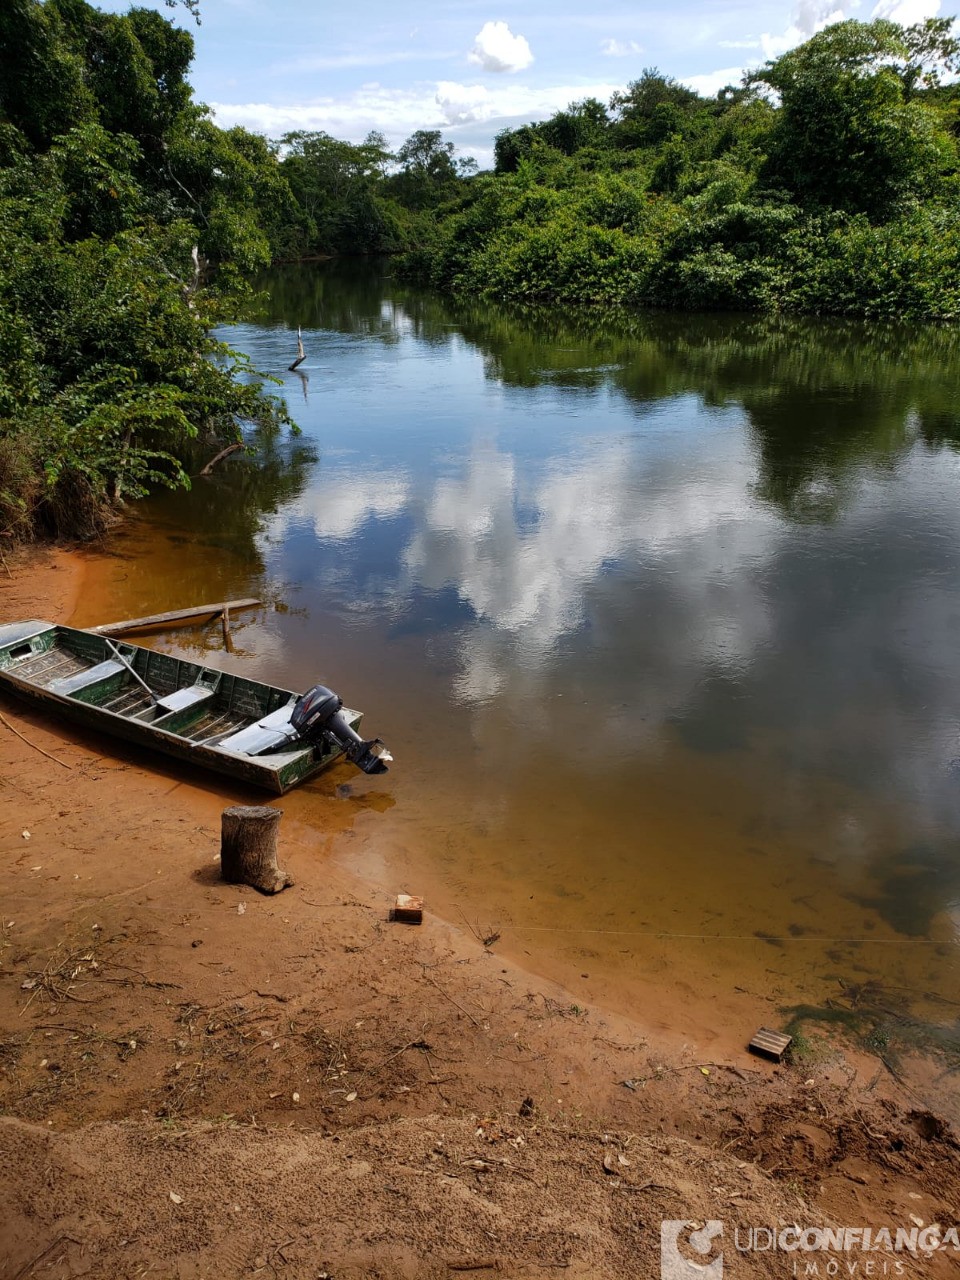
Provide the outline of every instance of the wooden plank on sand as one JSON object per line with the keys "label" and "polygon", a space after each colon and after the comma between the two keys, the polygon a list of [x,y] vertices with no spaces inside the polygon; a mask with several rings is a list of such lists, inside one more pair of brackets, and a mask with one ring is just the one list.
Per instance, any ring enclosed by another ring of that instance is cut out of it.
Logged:
{"label": "wooden plank on sand", "polygon": [[107,636],[124,634],[130,631],[156,628],[184,621],[194,621],[204,618],[211,618],[231,612],[257,607],[263,603],[258,599],[249,598],[209,604],[121,621],[88,628],[91,632]]}
{"label": "wooden plank on sand", "polygon": [[792,1041],[792,1036],[761,1027],[748,1045],[750,1052],[773,1060],[779,1063]]}

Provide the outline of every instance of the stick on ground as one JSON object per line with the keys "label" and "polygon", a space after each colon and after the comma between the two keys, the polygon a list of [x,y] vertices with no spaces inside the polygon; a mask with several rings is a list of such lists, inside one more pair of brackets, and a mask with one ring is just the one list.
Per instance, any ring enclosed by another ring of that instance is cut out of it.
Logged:
{"label": "stick on ground", "polygon": [[62,760],[51,754],[28,739],[17,729],[12,725],[0,713],[0,722],[25,743],[49,759],[70,770],[74,767],[67,762]]}

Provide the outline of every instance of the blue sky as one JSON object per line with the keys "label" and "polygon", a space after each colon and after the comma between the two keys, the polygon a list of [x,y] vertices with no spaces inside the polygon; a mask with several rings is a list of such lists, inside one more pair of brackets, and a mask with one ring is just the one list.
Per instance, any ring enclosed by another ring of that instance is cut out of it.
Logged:
{"label": "blue sky", "polygon": [[[322,130],[344,140],[359,141],[371,130],[381,130],[394,148],[417,129],[440,129],[462,154],[473,155],[483,167],[491,163],[493,137],[500,129],[545,117],[587,95],[605,100],[651,65],[709,95],[753,67],[807,38],[830,21],[886,15],[906,25],[941,12],[940,0],[663,0],[629,4],[619,0],[506,0],[437,0],[429,5],[410,0],[366,0],[361,4],[283,0],[202,0],[202,27],[196,28],[184,11],[171,11],[159,0],[140,0],[193,30],[197,51],[191,78],[198,98],[211,106],[221,126],[240,124],[274,138],[297,128]],[[120,0],[101,0],[99,7],[118,13],[130,6]]]}

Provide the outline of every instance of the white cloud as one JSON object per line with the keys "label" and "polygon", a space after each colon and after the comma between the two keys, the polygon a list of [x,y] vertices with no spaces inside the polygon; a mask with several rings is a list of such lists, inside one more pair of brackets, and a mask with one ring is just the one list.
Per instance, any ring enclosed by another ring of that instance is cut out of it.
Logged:
{"label": "white cloud", "polygon": [[449,105],[470,110],[470,119],[491,119],[514,118],[527,120],[542,119],[568,106],[571,102],[594,96],[604,102],[619,88],[623,88],[622,83],[607,82],[588,84],[567,83],[550,85],[539,88],[513,82],[501,82],[490,88],[447,81],[437,83],[435,90],[435,103],[446,109]]}
{"label": "white cloud", "polygon": [[[273,137],[298,129],[324,131],[344,140],[359,142],[372,130],[382,131],[394,148],[418,129],[449,129],[449,137],[459,146],[458,129],[489,121],[491,138],[501,123],[512,125],[530,120],[545,119],[573,101],[593,96],[604,102],[622,83],[562,84],[536,88],[515,82],[500,82],[491,87],[447,81],[426,81],[405,89],[390,89],[377,82],[368,83],[342,98],[324,97],[290,105],[265,102],[211,103],[218,125],[227,128],[237,124]],[[474,136],[464,142],[478,159],[486,160],[481,138]]]}
{"label": "white cloud", "polygon": [[409,51],[378,52],[371,50],[363,52],[348,52],[337,54],[305,55],[291,61],[277,64],[272,70],[279,73],[307,72],[321,70],[335,70],[383,66],[411,61],[423,55]]}
{"label": "white cloud", "polygon": [[498,650],[497,637],[488,630],[480,630],[475,634],[465,638],[462,647],[462,668],[453,679],[453,693],[456,701],[475,705],[491,701],[503,690],[506,680],[502,658]]}
{"label": "white cloud", "polygon": [[[774,59],[813,36],[829,25],[860,16],[861,0],[800,0],[794,12],[789,26],[781,33],[764,33],[758,42],[765,59]],[[903,25],[911,25],[938,14],[942,0],[879,0],[869,14],[870,19],[886,18]]]}
{"label": "white cloud", "polygon": [[724,68],[708,73],[683,78],[682,83],[705,97],[713,97],[722,89],[728,85],[738,85],[744,73],[743,66]]}
{"label": "white cloud", "polygon": [[828,25],[845,20],[852,15],[852,11],[860,7],[860,0],[800,0],[789,25],[783,32],[777,33],[764,32],[758,41],[764,58],[772,60],[808,39]]}
{"label": "white cloud", "polygon": [[637,41],[621,41],[614,38],[609,38],[601,42],[601,51],[605,56],[614,57],[623,57],[637,55],[643,52],[643,48]]}
{"label": "white cloud", "polygon": [[476,37],[473,47],[468,56],[468,61],[483,68],[486,72],[503,73],[515,73],[531,65],[534,59],[528,41],[521,35],[514,35],[505,21],[486,22]]}
{"label": "white cloud", "polygon": [[448,81],[442,81],[437,84],[436,101],[446,122],[453,124],[481,121],[488,119],[494,110],[488,89],[481,85],[466,85]]}
{"label": "white cloud", "polygon": [[795,26],[803,36],[808,38],[826,26],[842,21],[851,16],[851,12],[860,7],[860,0],[800,0],[794,21]]}
{"label": "white cloud", "polygon": [[926,18],[938,16],[941,8],[940,0],[880,0],[871,14],[871,18],[886,18],[901,25],[908,26],[923,22]]}
{"label": "white cloud", "polygon": [[363,85],[348,96],[343,98],[323,97],[300,103],[283,104],[260,102],[210,104],[220,127],[239,125],[276,137],[285,132],[298,129],[327,131],[335,137],[359,142],[371,129],[382,129],[391,141],[401,141],[415,130],[438,125],[442,120],[435,98],[435,87],[428,85],[405,89],[391,89],[375,82]]}
{"label": "white cloud", "polygon": [[750,38],[741,40],[720,40],[718,43],[719,47],[735,49],[756,49],[760,48],[760,40],[756,38]]}
{"label": "white cloud", "polygon": [[[683,700],[707,660],[735,666],[744,665],[770,627],[764,600],[753,578],[738,571],[767,558],[777,543],[777,519],[750,504],[743,487],[743,460],[723,437],[712,465],[700,476],[677,481],[678,458],[665,455],[647,462],[646,489],[671,495],[670,500],[637,505],[639,461],[629,446],[616,444],[570,466],[552,465],[534,477],[522,477],[514,457],[490,444],[479,444],[462,474],[437,480],[420,525],[403,553],[404,565],[411,578],[432,592],[452,584],[480,623],[462,635],[457,697],[480,703],[540,669],[542,657],[563,635],[579,628],[588,612],[588,598],[606,565],[622,559],[630,563],[673,562],[678,602],[700,620],[696,628],[678,627],[674,650],[683,691],[670,690],[669,701]],[[517,521],[517,506],[537,509],[535,526]],[[718,596],[717,582],[727,584]]]}

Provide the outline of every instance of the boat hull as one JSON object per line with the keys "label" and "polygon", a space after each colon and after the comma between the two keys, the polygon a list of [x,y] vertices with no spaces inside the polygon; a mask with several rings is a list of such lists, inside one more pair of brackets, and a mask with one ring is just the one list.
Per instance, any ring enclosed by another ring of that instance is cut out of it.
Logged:
{"label": "boat hull", "polygon": [[[44,710],[51,716],[166,754],[177,760],[281,795],[327,768],[344,754],[341,748],[320,749],[305,745],[260,756],[230,749],[228,740],[255,725],[283,720],[298,696],[293,692],[129,644],[117,644],[91,632],[39,622],[0,626],[0,688]],[[353,728],[360,724],[360,712],[347,712]],[[154,691],[153,699],[141,686],[137,677]]]}

